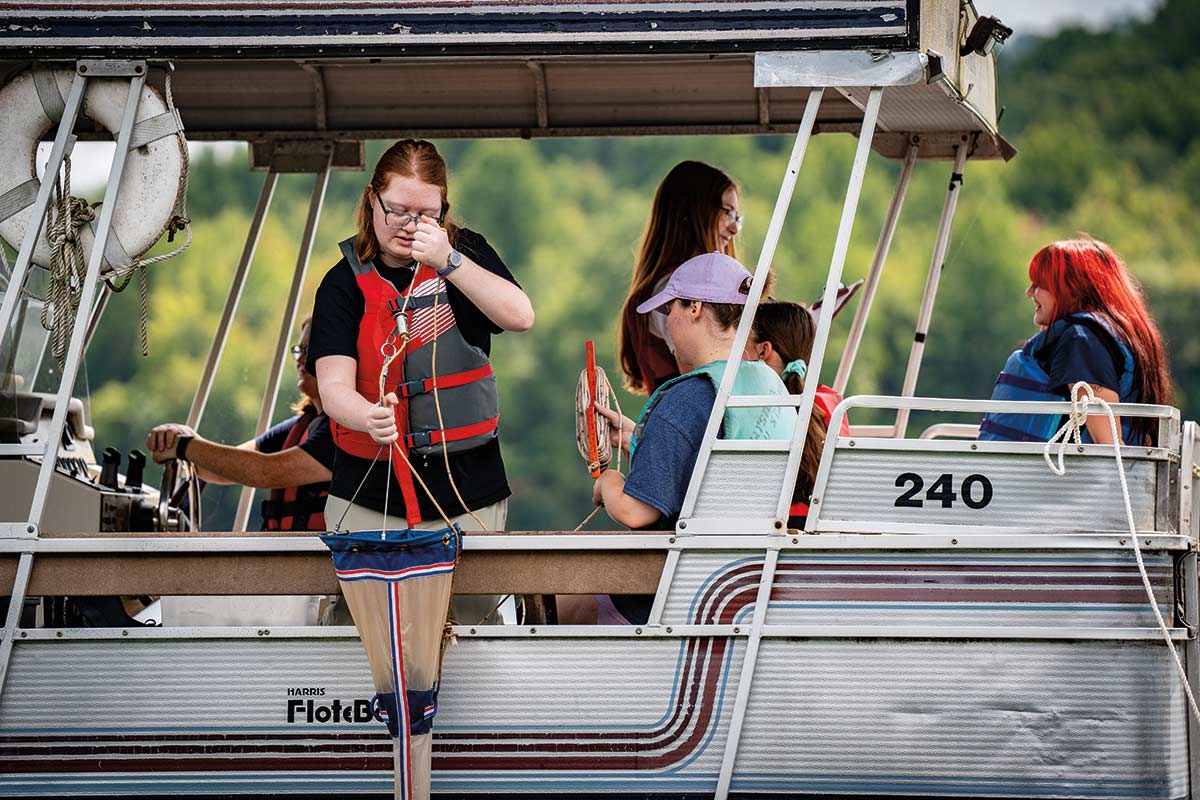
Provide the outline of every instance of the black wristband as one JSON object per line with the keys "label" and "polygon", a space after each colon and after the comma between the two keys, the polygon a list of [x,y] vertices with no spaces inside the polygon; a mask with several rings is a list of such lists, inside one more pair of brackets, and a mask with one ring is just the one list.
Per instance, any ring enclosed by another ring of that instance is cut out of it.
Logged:
{"label": "black wristband", "polygon": [[188,446],[194,438],[192,435],[182,435],[177,438],[177,441],[175,451],[175,458],[179,460],[187,460],[186,453]]}

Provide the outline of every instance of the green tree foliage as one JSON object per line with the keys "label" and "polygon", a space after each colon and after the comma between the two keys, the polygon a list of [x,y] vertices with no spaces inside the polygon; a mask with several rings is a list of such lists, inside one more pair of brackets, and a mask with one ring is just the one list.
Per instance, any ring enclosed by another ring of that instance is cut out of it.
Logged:
{"label": "green tree foliage", "polygon": [[[1101,32],[1068,30],[1001,55],[1005,134],[1022,152],[1012,164],[969,162],[917,390],[920,394],[985,398],[1008,351],[1033,332],[1026,273],[1030,255],[1044,243],[1084,230],[1113,243],[1143,283],[1170,347],[1179,404],[1193,417],[1200,392],[1200,343],[1191,333],[1200,295],[1200,236],[1195,225],[1200,197],[1200,103],[1194,96],[1200,62],[1191,45],[1200,28],[1186,0],[1169,0],[1152,22]],[[532,297],[538,320],[532,332],[497,336],[492,354],[501,387],[503,445],[514,493],[510,522],[513,529],[570,529],[589,513],[591,482],[574,445],[574,383],[582,367],[584,340],[595,339],[599,361],[619,385],[615,354],[616,320],[655,186],[676,161],[694,157],[721,166],[740,182],[746,226],[737,243],[746,265],[756,263],[791,146],[790,137],[648,137],[633,139],[439,142],[449,163],[453,212],[460,222],[486,235]],[[151,357],[137,355],[135,288],[113,298],[90,352],[87,366],[99,446],[138,447],[154,423],[185,418],[228,289],[261,182],[241,155],[195,159],[189,197],[196,243],[186,255],[151,270]],[[201,429],[212,439],[236,444],[253,436],[312,185],[310,176],[281,177]],[[918,164],[850,384],[850,393],[896,393],[901,389],[950,170],[946,161]],[[811,144],[774,263],[780,297],[812,301],[824,287],[856,140],[847,136],[820,136]],[[321,276],[338,259],[337,243],[354,231],[353,211],[368,174],[334,173],[302,295],[307,310]],[[897,165],[872,155],[846,264],[846,281],[866,275],[898,170]],[[207,528],[228,528],[237,492],[206,491]],[[853,309],[838,319],[821,379],[831,382]],[[294,398],[294,368],[287,357],[276,419]],[[644,398],[618,392],[625,414],[636,417]],[[372,165],[387,143],[372,142],[366,150]],[[591,527],[611,527],[603,513]],[[884,421],[864,414],[856,422]]]}

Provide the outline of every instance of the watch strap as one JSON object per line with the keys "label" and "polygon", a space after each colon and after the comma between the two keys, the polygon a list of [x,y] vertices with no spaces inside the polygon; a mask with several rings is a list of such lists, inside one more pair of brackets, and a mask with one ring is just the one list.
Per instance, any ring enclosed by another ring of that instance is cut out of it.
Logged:
{"label": "watch strap", "polygon": [[447,263],[445,267],[435,270],[437,275],[443,278],[447,276],[463,264],[463,258],[460,252],[453,248],[448,257]]}
{"label": "watch strap", "polygon": [[182,435],[177,438],[175,452],[176,459],[186,461],[187,459],[186,453],[188,446],[192,441],[194,437],[190,435]]}

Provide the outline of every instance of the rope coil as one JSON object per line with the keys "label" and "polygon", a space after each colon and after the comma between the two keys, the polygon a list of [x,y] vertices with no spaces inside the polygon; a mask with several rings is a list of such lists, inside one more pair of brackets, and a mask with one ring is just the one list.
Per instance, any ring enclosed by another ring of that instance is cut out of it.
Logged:
{"label": "rope coil", "polygon": [[[1066,448],[1071,444],[1080,445],[1089,414],[1088,407],[1094,403],[1107,415],[1112,435],[1114,455],[1116,461],[1131,541],[1131,545],[1150,607],[1170,653],[1179,676],[1191,711],[1196,720],[1200,722],[1200,709],[1191,689],[1186,671],[1159,607],[1143,558],[1133,513],[1127,478],[1121,453],[1121,438],[1116,421],[1116,417],[1108,402],[1096,396],[1091,386],[1085,382],[1077,382],[1071,389],[1071,409],[1063,426],[1044,446],[1043,455],[1046,464],[1055,475],[1061,477],[1066,471],[1064,460]],[[1057,464],[1051,459],[1051,449],[1057,443]]]}
{"label": "rope coil", "polygon": [[69,155],[64,158],[64,171],[55,179],[54,199],[46,234],[52,253],[48,274],[48,283],[40,316],[41,326],[51,333],[51,350],[60,368],[64,364],[87,273],[86,259],[79,232],[95,219],[95,209],[85,200],[71,195],[71,160]]}
{"label": "rope coil", "polygon": [[[49,283],[41,313],[41,325],[51,333],[52,352],[59,366],[63,366],[86,276],[87,264],[80,237],[81,230],[95,221],[97,205],[71,194],[71,155],[64,155],[64,170],[56,177],[54,201],[49,213],[46,238],[51,248]],[[181,125],[174,133],[180,151],[181,172],[172,215],[166,229],[169,242],[173,242],[177,233],[185,232],[184,244],[170,252],[148,258],[138,257],[129,266],[114,270],[104,281],[110,291],[117,293],[124,291],[132,280],[134,272],[138,273],[139,303],[138,328],[140,349],[143,356],[148,356],[148,285],[146,267],[173,258],[188,249],[193,241],[186,204],[189,175],[189,156],[186,140]],[[173,64],[168,64],[164,82],[166,107],[171,115],[178,115],[173,98],[172,78]]]}
{"label": "rope coil", "polygon": [[[597,366],[594,373],[595,397],[591,394],[589,370],[585,368],[580,374],[577,386],[575,406],[576,416],[576,438],[579,451],[593,476],[608,468],[613,459],[609,420],[594,409],[597,404],[611,409],[617,400],[603,368]],[[617,457],[619,470],[620,453],[618,449]],[[589,425],[589,415],[593,421]]]}
{"label": "rope coil", "polygon": [[[585,368],[581,373],[577,385],[575,409],[576,413],[576,438],[578,448],[593,478],[597,478],[613,462],[614,454],[610,436],[611,432],[611,422],[596,410],[600,405],[616,411],[620,420],[621,416],[620,405],[604,370],[595,364],[593,342],[587,341],[585,349],[587,362]],[[582,530],[599,512],[599,506],[591,511],[587,517],[574,528],[573,533]],[[618,446],[615,453],[615,470],[620,471],[621,467],[622,451]],[[618,425],[618,435],[624,432]]]}

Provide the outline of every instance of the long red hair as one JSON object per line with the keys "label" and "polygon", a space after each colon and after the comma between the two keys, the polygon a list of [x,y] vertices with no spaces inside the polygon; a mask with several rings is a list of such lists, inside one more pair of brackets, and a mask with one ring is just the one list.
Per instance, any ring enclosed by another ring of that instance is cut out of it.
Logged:
{"label": "long red hair", "polygon": [[406,139],[398,141],[386,150],[375,166],[371,180],[363,189],[356,210],[358,233],[356,240],[356,254],[360,262],[366,264],[379,255],[379,244],[374,232],[373,219],[375,196],[384,191],[393,176],[412,178],[439,188],[442,199],[441,206],[442,226],[446,231],[452,247],[457,244],[457,228],[449,216],[450,205],[445,161],[432,143],[425,140]]}
{"label": "long red hair", "polygon": [[[1118,255],[1107,244],[1085,236],[1074,239],[1056,241],[1040,249],[1029,263],[1029,278],[1033,284],[1050,292],[1055,299],[1054,320],[1074,313],[1089,312],[1105,317],[1132,352],[1140,376],[1140,402],[1151,404],[1171,404],[1172,395],[1168,364],[1162,337],[1148,310],[1140,287]],[[1138,420],[1137,430],[1151,434],[1152,423],[1148,420]]]}

